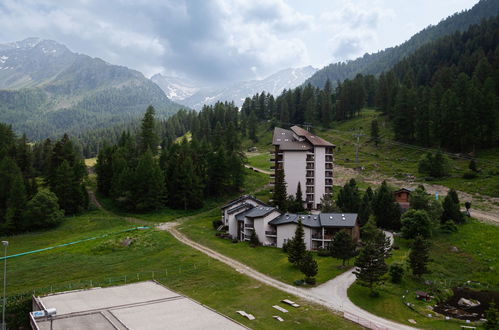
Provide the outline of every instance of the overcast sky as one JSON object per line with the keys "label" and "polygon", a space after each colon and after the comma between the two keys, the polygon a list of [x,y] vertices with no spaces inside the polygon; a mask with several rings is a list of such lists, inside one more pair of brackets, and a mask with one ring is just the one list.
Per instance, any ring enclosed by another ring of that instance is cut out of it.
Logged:
{"label": "overcast sky", "polygon": [[113,64],[119,64],[141,71],[148,77],[158,72],[201,80],[212,83],[260,78],[285,68],[312,65],[319,68],[332,62],[342,61],[399,44],[430,24],[436,24],[442,19],[458,11],[471,8],[479,0],[231,0],[0,0],[0,43],[15,41],[34,36],[58,41],[65,44],[73,51],[101,58]]}

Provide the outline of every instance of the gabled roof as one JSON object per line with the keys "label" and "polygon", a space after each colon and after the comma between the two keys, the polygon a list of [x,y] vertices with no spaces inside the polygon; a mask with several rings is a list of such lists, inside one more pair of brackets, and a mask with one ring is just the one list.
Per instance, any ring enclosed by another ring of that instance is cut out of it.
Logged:
{"label": "gabled roof", "polygon": [[328,147],[336,147],[333,144],[321,138],[302,128],[298,126],[292,126],[291,129],[296,135],[304,138],[313,145],[315,146]]}
{"label": "gabled roof", "polygon": [[292,223],[298,223],[298,221],[301,217],[301,219],[303,226],[308,227],[314,228],[327,227],[355,227],[357,220],[357,214],[351,213],[323,213],[316,215],[308,215],[292,214],[286,213],[279,216],[269,222],[270,225],[280,225]]}
{"label": "gabled roof", "polygon": [[273,137],[273,145],[278,145],[280,150],[295,150],[306,151],[312,149],[313,146],[305,140],[303,141],[298,141],[293,137],[293,133],[292,131],[277,127],[275,127]]}
{"label": "gabled roof", "polygon": [[409,193],[414,191],[416,189],[410,188],[403,188],[399,189],[393,192],[395,193],[404,192],[404,191]]}
{"label": "gabled roof", "polygon": [[245,217],[250,218],[264,217],[265,216],[277,210],[275,207],[259,206],[255,206],[255,207],[240,213],[236,215],[236,219],[239,221],[243,221]]}
{"label": "gabled roof", "polygon": [[252,200],[256,202],[260,205],[265,206],[269,206],[263,202],[255,197],[251,195],[244,195],[240,197],[233,200],[229,202],[225,205],[220,208],[223,210],[236,204],[243,201],[248,200]]}
{"label": "gabled roof", "polygon": [[231,208],[227,211],[228,214],[232,214],[242,210],[243,210],[254,207],[253,206],[253,205],[247,203],[243,203],[243,204],[238,205]]}

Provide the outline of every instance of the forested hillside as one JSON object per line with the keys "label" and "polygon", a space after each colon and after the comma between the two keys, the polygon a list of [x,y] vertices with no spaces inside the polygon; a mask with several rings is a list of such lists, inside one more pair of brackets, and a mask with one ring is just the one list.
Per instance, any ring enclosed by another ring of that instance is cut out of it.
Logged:
{"label": "forested hillside", "polygon": [[33,145],[29,143],[25,135],[19,138],[15,135],[10,126],[0,123],[0,235],[11,234],[55,226],[61,221],[64,214],[71,215],[78,213],[87,208],[88,198],[83,181],[86,175],[86,170],[82,160],[67,135],[54,142],[48,139],[42,143]]}
{"label": "forested hillside", "polygon": [[31,38],[17,43],[0,45],[0,54],[2,59],[0,77],[0,121],[11,124],[16,132],[26,132],[29,138],[37,140],[69,132],[76,134],[92,129],[117,125],[139,118],[146,107],[152,104],[157,110],[158,116],[163,118],[176,112],[183,107],[168,99],[158,86],[138,72],[124,67],[112,65],[99,59],[73,53],[64,46],[53,41],[41,40]]}
{"label": "forested hillside", "polygon": [[499,2],[495,0],[482,0],[469,10],[454,14],[441,22],[434,26],[430,26],[421,31],[402,44],[373,54],[367,54],[354,60],[345,62],[333,63],[321,69],[305,82],[321,88],[325,85],[326,81],[329,80],[334,84],[338,81],[342,82],[346,79],[353,79],[357,74],[370,75],[378,75],[383,72],[389,70],[401,60],[415,52],[418,48],[427,43],[458,31],[465,31],[470,25],[480,23],[482,19],[499,15]]}

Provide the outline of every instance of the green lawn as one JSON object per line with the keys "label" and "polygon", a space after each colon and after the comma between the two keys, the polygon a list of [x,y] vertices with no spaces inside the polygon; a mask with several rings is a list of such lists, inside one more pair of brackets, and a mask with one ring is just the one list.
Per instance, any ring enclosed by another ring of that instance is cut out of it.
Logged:
{"label": "green lawn", "polygon": [[[8,260],[8,293],[9,297],[23,293],[41,293],[59,290],[67,290],[91,285],[95,286],[114,285],[134,281],[154,278],[174,290],[187,295],[214,309],[235,319],[254,329],[308,329],[321,328],[352,329],[358,327],[323,308],[309,304],[297,298],[265,285],[245,276],[191,248],[180,243],[168,233],[150,229],[115,235],[79,244],[35,254],[14,258]],[[108,232],[112,233],[132,226],[118,217],[99,211],[92,211],[82,215],[68,218],[56,229],[4,238],[10,240],[9,253],[17,253],[102,234]],[[280,314],[271,306],[286,298],[295,300],[304,306],[299,309],[291,309],[288,314],[282,315],[286,322],[280,323],[273,319],[272,315]],[[250,321],[237,315],[235,310],[244,310],[255,315],[256,320]],[[125,237],[135,238],[130,246],[126,247],[120,244]],[[10,304],[7,310],[10,317],[12,312]]]}
{"label": "green lawn", "polygon": [[[450,235],[438,234],[432,240],[431,256],[433,260],[430,264],[431,274],[427,274],[423,278],[434,283],[434,286],[429,286],[416,279],[406,271],[402,284],[394,284],[387,280],[379,289],[380,297],[376,298],[369,297],[369,290],[356,284],[350,288],[348,294],[352,301],[359,306],[375,314],[409,325],[408,319],[413,319],[417,321],[417,326],[430,329],[458,329],[462,323],[446,321],[436,315],[431,319],[424,315],[432,312],[427,309],[428,304],[414,299],[414,291],[421,290],[434,293],[434,287],[443,290],[457,286],[466,285],[466,281],[479,282],[473,286],[479,289],[499,290],[499,257],[497,253],[499,245],[499,227],[493,226],[471,220],[459,227],[459,232]],[[405,264],[410,248],[410,241],[398,237],[395,242],[401,249],[393,251],[393,255],[387,262],[397,262]],[[414,303],[418,314],[404,305],[404,302]],[[457,247],[459,252],[451,252],[451,247]],[[435,305],[434,301],[428,305]]]}
{"label": "green lawn", "polygon": [[[280,248],[266,247],[259,247],[253,248],[246,242],[233,243],[229,240],[219,238],[215,236],[216,231],[212,228],[212,221],[220,219],[220,210],[217,208],[199,217],[192,217],[181,225],[180,230],[191,239],[239,261],[263,273],[281,281],[291,284],[296,280],[303,279],[304,275],[294,266],[289,263],[287,259],[287,255]],[[328,257],[315,257],[320,269],[316,278],[318,284],[335,277],[346,270],[337,268],[341,265],[341,261]]]}
{"label": "green lawn", "polygon": [[270,155],[268,152],[262,151],[264,153],[248,153],[246,154],[248,161],[249,165],[257,168],[265,170],[270,171],[270,167],[272,163],[270,161]]}

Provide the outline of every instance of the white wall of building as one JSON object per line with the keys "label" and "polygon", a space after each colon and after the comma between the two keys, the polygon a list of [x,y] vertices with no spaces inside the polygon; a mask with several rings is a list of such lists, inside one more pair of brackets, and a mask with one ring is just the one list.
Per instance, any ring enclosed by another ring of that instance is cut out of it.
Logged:
{"label": "white wall of building", "polygon": [[317,205],[321,203],[321,199],[325,192],[325,153],[326,147],[315,147],[315,171],[314,176],[315,174],[314,201],[314,209]]}
{"label": "white wall of building", "polygon": [[268,245],[274,241],[272,240],[271,240],[265,235],[265,231],[270,231],[274,229],[270,225],[269,227],[268,222],[274,219],[281,214],[277,211],[274,211],[272,212],[266,216],[261,218],[255,218],[254,221],[254,227],[260,241],[263,245]]}
{"label": "white wall of building", "polygon": [[[282,248],[285,240],[288,241],[294,237],[297,226],[297,224],[292,223],[288,224],[285,224],[277,226],[277,247]],[[303,227],[304,231],[304,239],[306,246],[307,250],[311,250],[311,228],[307,227]]]}
{"label": "white wall of building", "polygon": [[305,198],[306,176],[306,152],[302,151],[283,151],[283,159],[285,180],[286,184],[287,194],[295,196],[296,194],[298,183],[299,182],[301,183],[301,187],[304,198]]}

